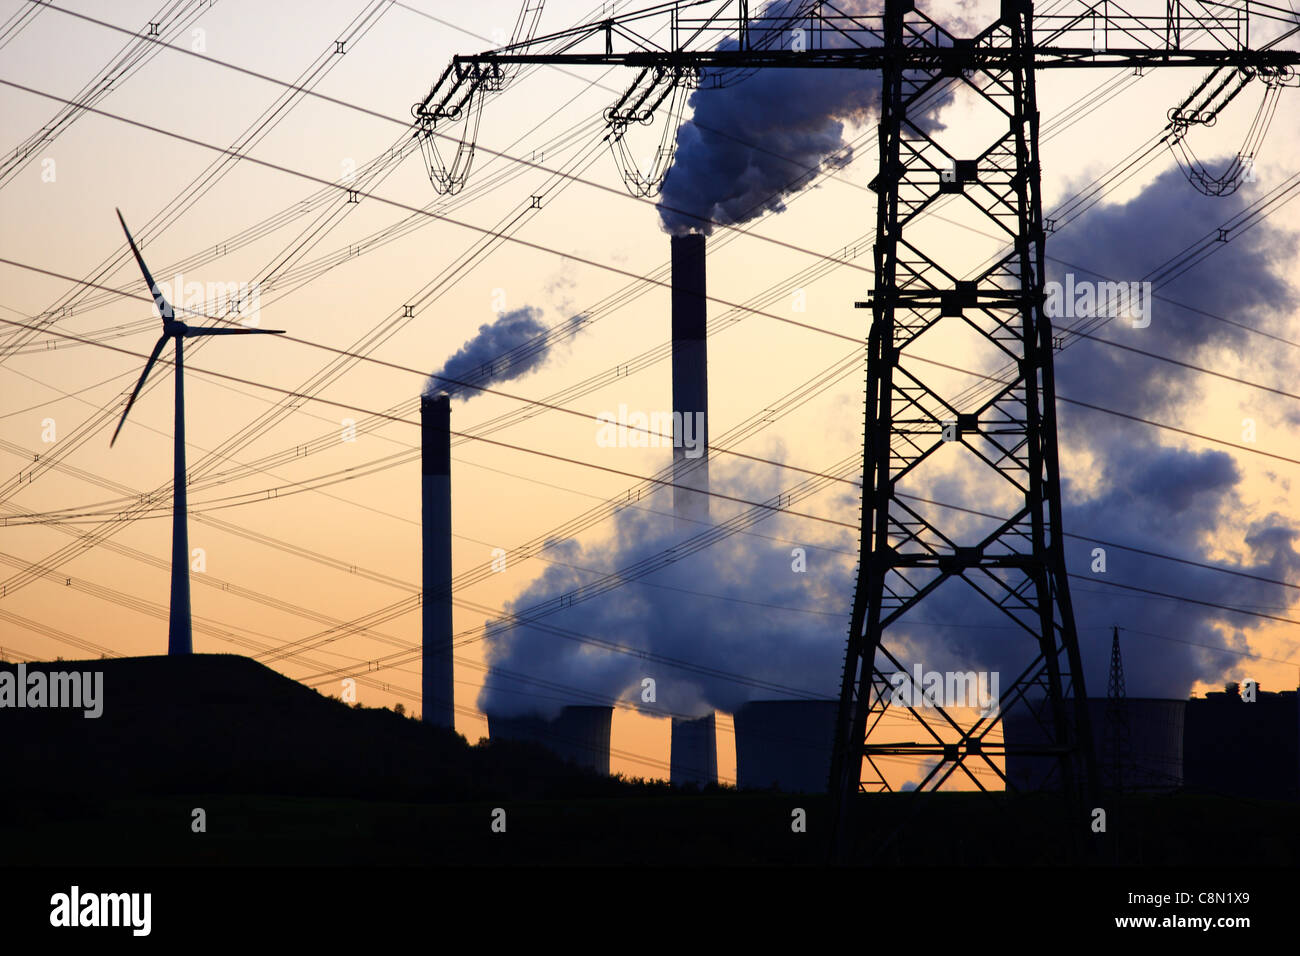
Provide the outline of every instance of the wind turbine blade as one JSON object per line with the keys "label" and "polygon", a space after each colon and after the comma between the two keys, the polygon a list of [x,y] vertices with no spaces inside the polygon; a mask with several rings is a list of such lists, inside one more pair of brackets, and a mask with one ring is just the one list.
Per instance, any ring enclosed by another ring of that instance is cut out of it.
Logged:
{"label": "wind turbine blade", "polygon": [[174,319],[174,311],[172,307],[163,296],[148,269],[126,225],[119,208],[117,213],[131,249],[147,283],[156,305],[165,322]]}
{"label": "wind turbine blade", "polygon": [[183,334],[187,337],[213,335],[265,334],[284,334],[286,330],[277,330],[246,328],[206,327],[196,328],[188,326]]}
{"label": "wind turbine blade", "polygon": [[125,408],[121,418],[110,442],[110,448],[114,444],[123,425],[149,374],[168,339],[168,335],[163,335],[156,344],[148,360],[140,378]]}

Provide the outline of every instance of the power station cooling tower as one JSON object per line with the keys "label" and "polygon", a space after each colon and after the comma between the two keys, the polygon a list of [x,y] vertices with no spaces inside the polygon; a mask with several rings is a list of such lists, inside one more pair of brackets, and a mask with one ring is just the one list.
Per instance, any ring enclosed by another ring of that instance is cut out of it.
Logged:
{"label": "power station cooling tower", "polygon": [[[1169,791],[1183,787],[1183,741],[1186,700],[1127,697],[1118,701],[1125,708],[1129,742],[1127,748],[1120,747],[1114,723],[1107,720],[1108,698],[1089,698],[1087,704],[1100,783],[1104,788],[1115,789],[1117,783],[1124,790]],[[1057,759],[1049,756],[1008,754],[1005,770],[1010,786],[1022,791],[1060,789]],[[1007,747],[1041,747],[1049,742],[1050,714],[1043,713],[1041,721],[1034,716],[1041,704],[1029,705],[1022,702],[1009,709],[1002,719],[1004,737]]]}
{"label": "power station cooling tower", "polygon": [[450,399],[446,394],[421,398],[422,448],[422,592],[423,633],[422,638],[422,717],[425,722],[454,729],[453,657],[451,515],[450,458]]}
{"label": "power station cooling tower", "polygon": [[691,783],[703,785],[717,782],[716,718],[713,713],[697,719],[672,718],[670,760],[670,782],[675,785]]}
{"label": "power station cooling tower", "polygon": [[612,706],[565,706],[557,717],[549,719],[533,715],[514,717],[495,717],[488,714],[489,736],[491,740],[512,740],[534,742],[546,747],[561,758],[604,775],[609,775],[610,756],[609,752],[612,717]]}
{"label": "power station cooling tower", "polygon": [[838,700],[778,700],[774,701],[751,701],[741,706],[734,714],[738,787],[742,789],[777,789],[789,792],[820,793],[827,789],[838,707]]}

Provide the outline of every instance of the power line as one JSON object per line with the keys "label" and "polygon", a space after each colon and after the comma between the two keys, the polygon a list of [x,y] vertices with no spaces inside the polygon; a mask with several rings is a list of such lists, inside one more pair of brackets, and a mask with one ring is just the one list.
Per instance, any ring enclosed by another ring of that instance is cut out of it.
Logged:
{"label": "power line", "polygon": [[[289,397],[313,401],[354,412],[385,418],[398,423],[419,427],[419,423],[396,416],[255,381],[238,376],[189,365],[194,372],[276,392]],[[643,476],[630,472],[553,453],[453,430],[451,435],[512,450],[516,450],[562,462],[581,465],[586,467],[667,487],[678,487],[673,481]],[[710,490],[699,493],[737,503],[854,529],[857,525],[821,516],[811,515]],[[137,358],[146,358],[143,354],[101,342],[89,342],[99,347]],[[0,318],[0,322],[16,326],[27,324]],[[67,333],[57,333],[70,338],[80,338]],[[159,363],[169,364],[166,359],[158,358]]]}
{"label": "power line", "polygon": [[[1111,542],[1103,542],[1097,539],[1071,534],[1067,536],[1096,542],[1153,556],[1161,557],[1199,567],[1245,577],[1252,577],[1256,579],[1286,586],[1294,586],[1283,582],[1266,579],[1240,572],[1175,557],[1158,552],[1148,551],[1134,547],[1122,545]],[[479,440],[517,450],[531,451],[549,457],[557,457],[561,460],[572,463],[583,464],[603,470],[611,471],[629,477],[636,477],[643,481],[670,486],[674,484],[669,480],[653,478],[648,478],[590,463],[551,454],[491,440],[465,433],[453,432],[454,435],[470,440]],[[1157,427],[1167,428],[1205,440],[1213,442],[1219,442],[1243,450],[1253,450],[1246,446],[1242,446],[1227,442],[1197,433],[1187,431],[1139,417],[1084,403],[1074,402],[1074,404],[1079,404],[1095,410],[1117,415]],[[251,386],[263,388],[296,396],[301,393],[295,393],[276,387],[229,375],[195,367],[195,371],[221,378],[225,378]],[[312,400],[358,412],[408,424],[416,424],[400,417],[394,416],[328,400],[312,397]],[[819,471],[791,466],[786,466],[815,477],[827,478],[831,480],[842,481],[849,484],[858,485],[850,479],[844,479]],[[103,343],[93,342],[91,344],[138,357],[143,357],[143,355]],[[823,520],[848,527],[848,523],[821,518],[820,516],[806,515],[796,512],[785,512],[795,516],[812,518],[816,520]],[[926,498],[910,495],[904,495],[908,498],[951,508],[956,506]],[[754,507],[772,507],[745,499],[729,498],[731,500]],[[739,456],[756,461],[779,465],[784,464],[755,456],[742,455]],[[984,517],[992,518],[997,516],[967,508],[958,508],[961,510]],[[1300,460],[1291,459],[1265,452],[1256,449],[1257,453],[1269,455],[1271,457],[1279,457],[1300,465]],[[573,411],[564,408],[546,403],[545,407],[568,412]],[[0,322],[17,325],[23,324],[10,320],[0,319]],[[969,371],[963,369],[958,369],[954,366],[945,365],[944,367],[962,371]],[[1071,400],[1058,395],[1058,400],[1071,402]],[[507,396],[522,401],[530,401],[517,396]],[[75,338],[67,333],[55,333],[60,335]],[[730,497],[721,494],[709,492],[723,498]],[[356,469],[347,469],[346,472],[355,472]],[[10,260],[0,259],[0,262],[10,262]],[[727,449],[715,449],[720,452]],[[1085,333],[1077,333],[1088,337]],[[1,523],[7,519],[0,519]],[[972,372],[967,374],[978,374]],[[773,510],[784,510],[779,508]]]}
{"label": "power line", "polygon": [[[837,261],[832,257],[776,238],[738,229],[736,225],[665,205],[654,200],[630,194],[624,190],[549,168],[542,164],[520,158],[476,144],[475,150],[568,179],[621,198],[677,213],[713,227],[740,231],[746,235],[797,252],[830,261]],[[295,84],[182,47],[166,43],[153,38],[145,38],[171,50],[317,98],[335,105],[411,129],[411,121],[398,118],[299,86]],[[102,20],[47,3],[50,9],[114,30],[136,36],[134,32]],[[459,138],[436,132],[432,133],[446,141],[459,143]],[[360,195],[374,198],[371,194],[360,191]],[[863,267],[845,263],[851,268],[862,269]]]}
{"label": "power line", "polygon": [[1141,593],[1161,598],[1213,608],[1239,614],[1285,623],[1300,624],[1300,620],[1269,614],[1262,612],[1170,593],[1138,586],[1123,584],[1109,579],[1070,572],[1067,576],[1080,580],[1103,585],[1114,588]]}
{"label": "power line", "polygon": [[[1300,464],[1300,460],[1278,454],[1216,438],[1149,419],[1074,399],[1058,394],[1058,401],[1101,412],[1214,443],[1294,464]],[[283,389],[230,376],[208,370],[196,369],[202,373],[226,378],[246,384],[281,392],[291,397],[309,399],[376,416],[405,421],[394,416],[390,416],[349,405],[328,401],[315,396]],[[861,344],[860,340],[842,333],[838,333],[760,310],[747,308],[743,305],[716,299],[715,300],[736,310],[749,312],[789,324],[809,329]],[[366,360],[420,374],[426,374],[418,370],[412,369],[375,359],[347,350],[342,350],[297,338],[285,336],[293,341],[330,351],[343,356]],[[996,377],[932,359],[919,356],[909,356],[912,360],[977,377],[992,382],[1005,385],[1005,381]],[[140,353],[136,353],[102,342],[68,334],[50,332],[59,337],[114,350],[139,358],[145,357]],[[80,281],[63,275],[5,258],[0,258],[0,262],[21,268],[44,273],[74,282]],[[34,328],[28,324],[0,318],[0,322],[20,327]],[[660,285],[670,284],[646,277],[636,277]],[[125,292],[121,294],[134,298],[144,298]],[[607,268],[621,272],[625,271],[611,266]],[[1108,340],[1096,339],[1107,344],[1111,344]],[[532,401],[512,396],[508,396],[523,401]],[[0,84],[8,82],[0,78]],[[563,256],[568,254],[555,252]],[[1083,332],[1075,332],[1082,336]],[[1178,360],[1168,359],[1174,362]]]}
{"label": "power line", "polygon": [[[672,441],[673,435],[626,423],[611,422],[597,414],[587,413],[542,400],[529,398],[469,381],[431,374],[427,371],[287,334],[280,335],[281,340],[292,342],[383,367],[416,375],[423,379],[434,379],[487,394],[495,395],[537,407],[559,412],[599,423],[617,424],[622,428],[643,433],[650,437]],[[115,289],[6,258],[0,257],[1,263],[71,282],[115,293],[124,297],[152,303],[153,297]],[[783,462],[751,455],[727,448],[709,449],[755,462],[812,474],[816,472]],[[232,327],[240,327],[239,321],[214,317],[177,307],[174,311],[216,320]],[[51,333],[83,344],[106,345],[102,340],[71,336],[65,333]]]}

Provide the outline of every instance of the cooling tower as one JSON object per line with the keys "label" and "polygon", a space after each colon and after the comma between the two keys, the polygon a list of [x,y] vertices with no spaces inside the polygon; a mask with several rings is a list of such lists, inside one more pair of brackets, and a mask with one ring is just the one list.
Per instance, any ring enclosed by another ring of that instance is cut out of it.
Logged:
{"label": "cooling tower", "polygon": [[671,732],[670,767],[670,782],[675,785],[691,783],[706,785],[717,781],[716,719],[714,713],[700,718],[673,718]]}
{"label": "cooling tower", "polygon": [[709,487],[707,450],[708,418],[707,354],[706,339],[707,311],[705,265],[705,236],[697,234],[671,236],[672,409],[674,413],[674,512],[682,529],[688,532],[703,530],[696,522],[707,521],[709,508],[707,491]]}
{"label": "cooling tower", "polygon": [[612,716],[612,706],[565,706],[557,717],[549,719],[533,715],[514,717],[495,717],[488,714],[489,736],[491,740],[512,740],[533,742],[545,746],[561,758],[604,775],[609,775],[609,753]]}
{"label": "cooling tower", "polygon": [[451,518],[450,455],[450,399],[446,394],[421,398],[422,448],[422,598],[423,629],[422,642],[422,717],[425,722],[454,729],[453,661]]}
{"label": "cooling tower", "polygon": [[820,793],[827,789],[839,701],[828,700],[793,700],[751,701],[741,706],[734,714],[737,769],[737,786],[742,789],[777,789],[789,792]]}
{"label": "cooling tower", "polygon": [[[1186,700],[1127,697],[1120,700],[1127,714],[1130,757],[1121,758],[1119,769],[1119,783],[1125,790],[1170,791],[1183,787],[1183,738]],[[1112,790],[1116,785],[1116,731],[1107,718],[1108,698],[1089,698],[1087,703],[1094,741],[1097,769],[1102,787]],[[1060,788],[1058,761],[1052,756],[1012,754],[1007,757],[1005,770],[1010,786],[1022,791]],[[1050,714],[1044,714],[1040,723],[1029,706],[1021,701],[1001,718],[1006,746],[1029,748],[1043,746],[1049,742]]]}

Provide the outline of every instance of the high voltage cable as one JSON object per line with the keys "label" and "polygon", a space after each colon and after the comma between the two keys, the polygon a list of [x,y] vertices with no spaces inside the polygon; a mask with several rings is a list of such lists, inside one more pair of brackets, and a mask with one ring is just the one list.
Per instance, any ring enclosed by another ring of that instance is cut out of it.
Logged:
{"label": "high voltage cable", "polygon": [[[1296,464],[1300,464],[1300,460],[1294,459],[1214,438],[1136,416],[1057,395],[1059,400],[1068,403],[1141,422],[1150,425],[1171,430],[1205,440],[1252,452]],[[338,355],[371,362],[387,367],[429,377],[423,370],[413,368],[389,362],[348,350],[340,349],[292,336],[284,336],[289,340],[334,353]],[[809,329],[860,344],[860,340],[852,336],[821,328],[761,310],[748,308],[742,305],[714,299],[734,310],[747,312],[799,327]],[[464,385],[487,392],[498,394],[520,401],[541,405],[548,408],[599,420],[597,416],[589,416],[577,411],[546,403],[528,399],[458,380],[446,379],[458,385]],[[917,356],[908,356],[913,360],[951,370],[958,371],[1002,384],[1007,384],[995,377],[923,357]],[[138,353],[112,346],[107,343],[65,333],[51,333],[70,340],[116,350],[135,357],[141,357]],[[0,262],[32,271],[41,273],[72,282],[83,282],[71,277],[5,258],[0,258]],[[257,383],[231,376],[223,376],[219,373],[198,369],[202,372],[223,377],[257,387],[263,387],[282,392],[293,397],[318,399],[313,396],[306,396],[302,394]],[[1220,374],[1203,368],[1152,353],[1143,352],[1157,358],[1195,370],[1214,375]],[[1142,351],[1126,346],[1122,346],[1109,340],[1101,339],[1082,332],[1075,332],[1074,334],[1089,338],[1095,341],[1132,351]],[[1288,393],[1266,386],[1238,379],[1232,379],[1243,384],[1292,397],[1297,397],[1292,393]],[[390,417],[378,412],[368,411],[351,406],[339,406],[379,417]],[[124,296],[145,300],[144,295],[122,292],[118,293]],[[26,323],[21,323],[10,320],[0,319],[7,324],[23,327],[28,327]],[[115,292],[119,291],[103,286],[99,286],[92,283],[82,283]],[[756,459],[772,464],[777,463],[762,459]],[[655,281],[647,278],[643,281]],[[796,468],[788,465],[784,467]]]}
{"label": "high voltage cable", "polygon": [[[189,366],[194,372],[276,392],[292,398],[298,398],[368,415],[385,417],[395,422],[418,427],[420,423],[353,405],[289,390],[226,373]],[[517,450],[558,461],[575,464],[668,487],[677,487],[673,482],[637,474],[536,449],[532,449],[480,436],[471,435],[453,430],[449,434],[508,449]],[[801,517],[855,529],[857,525],[820,516],[787,511],[781,508],[713,491],[699,493],[737,503],[766,508]],[[92,342],[96,346],[138,358],[144,358],[142,354],[101,342]],[[17,326],[26,324],[0,318],[0,322]],[[70,338],[79,338],[66,333],[59,333]],[[159,363],[166,363],[160,357]]]}
{"label": "high voltage cable", "polygon": [[[254,144],[279,122],[277,115],[287,108],[292,109],[295,101],[281,97],[277,104],[265,111],[235,142],[243,144]],[[223,154],[222,159],[214,162],[182,192],[192,196],[201,195],[228,170],[230,156]],[[301,75],[317,83],[339,60],[331,51],[321,57]],[[96,427],[92,420],[79,429],[80,435],[76,434],[65,440],[55,454],[60,456],[77,447],[89,437],[90,430]],[[366,22],[379,7],[372,6],[367,8],[369,12],[358,16],[349,27],[349,39],[356,39],[368,31],[373,22]],[[116,266],[116,257],[112,257],[99,267],[98,275],[105,275]],[[145,226],[145,233],[156,231],[152,228],[164,214],[160,213]],[[149,390],[161,380],[161,375],[145,387]],[[60,313],[46,312],[52,316],[47,324],[52,324]],[[194,347],[202,348],[202,342]]]}
{"label": "high voltage cable", "polygon": [[[426,379],[434,379],[485,394],[495,395],[543,409],[560,412],[599,423],[606,422],[597,414],[591,414],[539,399],[533,399],[465,380],[435,375],[420,369],[285,334],[282,339],[339,355],[366,361],[388,369],[406,372]],[[122,296],[148,302],[154,301],[149,296],[121,291],[78,280],[70,276],[43,269],[0,257],[0,263],[10,265],[64,280],[114,292]],[[756,462],[811,474],[816,473],[788,463],[747,454],[732,449],[720,448],[716,451]],[[650,437],[672,440],[672,435],[629,424],[620,424],[620,427],[643,433]],[[53,333],[83,344],[107,346],[107,342],[63,333]],[[221,320],[232,326],[239,326],[235,320]],[[200,315],[178,307],[177,312]]]}
{"label": "high voltage cable", "polygon": [[[228,240],[218,244],[215,248],[219,250],[222,254],[226,253],[232,244],[237,248],[243,244],[239,237],[250,235],[250,230],[244,230],[244,232],[240,234],[233,240]],[[283,213],[273,217],[263,222],[274,223],[278,219],[282,219],[286,214],[306,208],[309,208],[313,200],[309,199],[290,207]],[[367,164],[367,168],[386,159],[395,157],[399,153],[401,140],[399,139],[398,144],[396,144],[369,164]],[[166,267],[170,269],[191,268],[195,266],[197,257],[191,257],[190,259],[178,264]],[[354,254],[351,250],[356,249],[358,255],[361,248],[368,244],[368,240],[363,239],[360,243],[354,244],[349,244],[349,251],[345,258],[345,259],[350,257]],[[840,152],[842,152],[850,148],[855,145],[855,143],[859,144],[865,139],[870,139],[870,133],[866,133],[854,143],[847,144]],[[937,217],[938,219],[966,228],[972,228],[967,225],[948,220],[941,216]],[[60,311],[60,315],[72,314],[76,311],[85,311],[85,309],[75,310],[68,310],[66,307]],[[313,195],[316,197],[320,197],[324,194],[328,194],[332,191],[324,188]],[[813,167],[804,167],[805,171],[813,173],[817,173],[819,170]],[[785,161],[797,166],[799,165],[796,161],[787,159],[787,158],[777,156],[780,158],[785,159]],[[1094,93],[1101,90],[1101,88],[1108,84],[1104,83],[1097,87]],[[761,207],[765,201],[761,201],[755,204],[756,209]],[[590,86],[599,86],[598,81],[591,81]],[[1052,129],[1055,125],[1055,121],[1048,124],[1048,129]],[[734,232],[727,234],[726,239],[734,237]],[[848,185],[858,186],[858,184],[846,181]],[[760,148],[750,144],[746,143],[744,144],[753,148]],[[743,143],[745,142],[734,137],[731,137],[731,138]],[[1052,135],[1055,135],[1055,131],[1046,138],[1050,139]],[[937,92],[933,98],[937,99],[939,94]],[[826,170],[825,175],[830,176],[830,172]],[[454,202],[449,205],[455,206],[459,203]],[[336,254],[326,258],[334,258],[338,255]],[[251,230],[255,230],[259,227],[250,227]],[[569,102],[572,102],[572,99],[577,97],[575,93],[575,97],[571,98]],[[393,227],[389,227],[389,229],[398,228],[395,226]],[[481,183],[479,184],[485,186],[487,183]],[[830,178],[834,178],[838,181],[838,177],[832,177]],[[554,112],[550,115],[555,116]],[[739,231],[748,231],[746,230],[736,230]],[[1139,77],[1132,79],[1141,79]],[[512,176],[515,174],[506,174]],[[469,31],[461,31],[465,33]],[[943,89],[947,89],[946,85]],[[536,125],[533,129],[537,129]],[[550,148],[545,146],[542,148]],[[866,187],[858,187],[864,189]],[[875,145],[872,143],[868,145]],[[606,72],[612,72],[612,70]]]}
{"label": "high voltage cable", "polygon": [[[379,202],[488,235],[496,239],[521,245],[640,281],[664,287],[671,287],[669,282],[635,274],[615,266],[597,262],[575,254],[567,253],[422,209],[364,191],[360,193]],[[758,310],[750,309],[715,296],[706,296],[707,300],[793,325],[852,341],[860,341],[854,337]],[[137,121],[98,110],[90,110],[102,115],[208,149],[228,154],[232,151]],[[244,155],[240,157],[253,163],[339,189],[345,189],[326,180],[267,161]],[[61,98],[0,78],[0,83],[55,100]],[[825,260],[841,264],[839,260],[822,256]]]}
{"label": "high voltage cable", "polygon": [[[324,99],[336,105],[355,110],[361,111],[373,116],[401,125],[405,128],[409,128],[409,122],[382,114],[357,105],[302,88],[294,84],[211,57],[199,53],[195,51],[162,43],[169,49],[202,59],[216,65],[246,73],[269,82],[313,96]],[[778,240],[763,236],[741,229],[734,225],[710,219],[706,217],[694,216],[704,222],[730,230],[738,231],[771,242],[776,242],[807,254],[820,257],[838,264],[843,264],[841,260],[798,246],[782,243]],[[658,206],[662,204],[646,198],[629,196],[626,192],[578,177],[570,177],[592,187],[613,193],[621,197],[632,198],[639,202],[652,204]],[[495,157],[508,159],[512,162],[548,171],[547,167],[500,152],[491,150],[486,147],[478,146],[480,150]],[[51,5],[52,8],[69,15],[85,19],[104,27],[122,32],[131,32],[113,24],[91,17]],[[751,148],[759,149],[765,152],[771,152],[755,144],[750,143],[735,137],[729,137]],[[770,154],[794,165],[800,165],[794,161],[775,153]],[[819,172],[821,168],[803,167],[808,172]],[[676,210],[671,207],[663,207],[687,215],[694,215],[681,210]],[[864,190],[867,188],[854,183],[848,183]],[[1091,112],[1092,108],[1084,109],[1084,115]],[[444,135],[443,138],[455,139]],[[1101,95],[1094,91],[1094,95]],[[937,94],[932,99],[937,99]],[[871,271],[864,268],[863,271]]]}
{"label": "high voltage cable", "polygon": [[[272,231],[285,222],[320,205],[325,197],[338,194],[336,189],[320,189],[306,200],[296,203],[256,225],[244,230],[233,238],[217,244],[216,248],[223,254],[232,246],[238,248],[246,242]],[[359,173],[363,177],[370,171],[378,170],[395,160],[404,159],[405,154],[414,151],[414,147],[410,147],[403,152],[403,144],[408,138],[402,135],[394,145],[369,162],[363,165]],[[472,198],[472,194],[483,191],[493,180],[487,180],[449,204],[454,207]],[[192,257],[168,268],[192,268],[206,260],[201,255]],[[529,132],[534,131],[557,114],[563,106],[573,102],[580,94],[576,94],[534,126]],[[581,127],[599,125],[599,121],[589,120],[574,125],[573,130]],[[70,314],[66,308],[60,310],[60,315]],[[604,75],[614,71],[611,67]],[[549,148],[548,144],[543,144],[543,148]],[[528,73],[531,67],[523,72]]]}
{"label": "high voltage cable", "polygon": [[[63,445],[62,443],[62,447],[66,447],[66,443],[65,441]],[[394,327],[390,325],[390,329]],[[391,332],[390,332],[386,334],[391,334]],[[376,333],[371,333],[374,334],[378,334]]]}
{"label": "high voltage cable", "polygon": [[[139,41],[147,39],[138,32],[123,30],[131,39],[76,95],[77,102],[69,104],[72,110],[60,110],[44,125],[15,148],[0,169],[0,190],[10,184],[27,164],[40,145],[54,140],[79,119],[83,101],[87,103],[98,101],[112,91],[115,84],[123,82],[140,69],[158,53],[158,47],[150,48]],[[201,0],[174,1],[159,8],[149,23],[159,31],[160,37],[177,35],[189,27],[208,4]],[[6,43],[28,24],[24,25],[6,39]]]}
{"label": "high voltage cable", "polygon": [[[1089,541],[1094,541],[1112,546],[1166,558],[1184,563],[1194,564],[1197,566],[1232,574],[1242,574],[1244,573],[1218,567],[1211,565],[1204,565],[1184,559],[1158,552],[1150,552],[1130,546],[1120,545],[1113,542],[1102,542],[1098,539],[1080,535],[1071,535],[1068,537],[1075,537]],[[1222,443],[1232,445],[1243,450],[1252,450],[1245,446],[1239,446],[1206,436],[1195,433],[1187,432],[1180,429],[1173,429],[1173,426],[1167,426],[1162,423],[1157,423],[1135,416],[1130,416],[1124,413],[1091,405],[1086,403],[1074,403],[1096,410],[1118,415],[1122,417],[1161,427],[1165,427],[1209,441]],[[387,416],[382,413],[375,412],[348,405],[317,398],[312,400],[321,402],[325,404],[329,404],[372,415],[379,417],[384,417],[407,424],[416,424],[393,416]],[[195,368],[195,371],[205,374],[210,374],[216,377],[231,379],[255,387],[261,387],[270,389],[276,391],[286,391],[273,386],[269,386],[249,380],[241,379],[235,376],[230,376],[223,373],[210,372],[209,370]],[[941,502],[930,499],[912,495],[908,495],[904,497],[934,504],[945,507],[954,508],[985,517],[997,517],[990,514]],[[854,481],[846,479],[840,479],[822,472],[809,469],[797,468],[798,470],[815,477],[824,477],[832,480],[843,481],[856,487],[858,483]],[[651,479],[633,475],[623,472],[618,473],[632,477],[638,477],[643,481],[648,481],[661,484],[672,485],[672,481],[667,481],[660,479]],[[735,501],[752,506],[761,506],[760,503],[752,502],[742,499],[729,499]],[[463,434],[458,432],[453,432],[453,434],[470,440],[478,440],[476,436]],[[748,456],[742,455],[741,457],[749,458],[756,461],[765,462],[769,462],[770,460],[760,458],[756,456]],[[107,348],[112,348],[116,351],[126,352],[126,354],[135,354],[122,349],[118,349],[114,347],[95,343]],[[785,512],[795,516],[808,517],[812,517],[822,521],[818,516],[805,516],[795,512]],[[581,464],[588,464],[575,459],[562,459]],[[1257,450],[1261,454],[1269,455],[1271,457],[1283,457],[1281,456],[1274,456],[1270,453]],[[1292,459],[1283,459],[1285,460],[1300,464],[1300,461]],[[1072,401],[1059,395],[1058,399],[1064,401]],[[832,522],[848,527],[847,523],[841,522]],[[1287,584],[1286,582],[1270,581],[1269,583]],[[11,320],[0,319],[0,322],[11,323]],[[505,447],[512,448],[519,448],[519,446],[505,445]],[[550,455],[550,453],[538,452],[539,454]],[[592,466],[599,468],[603,470],[603,466]],[[953,366],[944,366],[948,368],[956,368]],[[7,519],[0,519],[0,521],[7,521]],[[522,401],[528,401],[525,399],[518,399]],[[780,464],[775,462],[770,462],[774,464]],[[561,410],[570,411],[565,409],[558,409]],[[520,448],[519,450],[529,450]],[[505,444],[503,443],[493,443],[496,444]],[[1097,341],[1106,341],[1098,339]],[[1085,336],[1091,338],[1091,336]]]}
{"label": "high voltage cable", "polygon": [[0,27],[0,49],[2,49],[25,30],[39,15],[42,8],[38,5],[20,6]]}
{"label": "high voltage cable", "polygon": [[[1232,653],[1244,653],[1242,652],[1238,652],[1231,649],[1223,648],[1217,648],[1211,645],[1198,645],[1201,646],[1208,647],[1212,649],[1221,650],[1226,650]],[[1214,605],[1221,607],[1226,610],[1239,610],[1222,605]],[[1152,592],[1148,591],[1147,593],[1151,593],[1166,596],[1161,592]],[[484,608],[485,611],[490,611],[491,609]],[[162,613],[160,609],[157,613]],[[1146,589],[1137,589],[1141,591]],[[1173,598],[1177,600],[1179,598],[1175,597]],[[1250,656],[1258,656],[1256,655],[1247,655]],[[1085,578],[1085,580],[1093,580],[1089,579]],[[925,622],[917,622],[921,624]]]}
{"label": "high voltage cable", "polygon": [[729,238],[730,238],[730,236],[726,237]]}
{"label": "high voltage cable", "polygon": [[[396,117],[311,90],[299,87],[289,82],[181,47],[163,43],[166,48],[278,85],[369,116],[399,125],[408,130],[412,127],[410,121]],[[560,176],[613,195],[657,208],[661,207],[699,221],[701,225],[707,224],[716,228],[737,229],[735,225],[667,206],[645,197],[634,196],[623,190],[577,176],[550,169],[545,165],[493,150],[476,143],[476,150],[551,174]],[[832,261],[834,257],[768,236],[747,232],[746,235],[804,254]],[[51,9],[92,22],[100,26],[134,35],[132,31],[92,17],[49,4]],[[433,135],[451,141],[460,141],[456,137],[434,131]],[[8,84],[29,92],[37,92],[15,84]],[[370,198],[378,198],[367,192],[359,193]],[[46,94],[36,93],[57,100],[61,98]],[[324,185],[337,185],[318,179]],[[105,113],[109,118],[125,119]],[[411,207],[405,207],[414,212],[418,211]],[[83,108],[92,111],[89,106]],[[246,160],[252,157],[243,156]]]}
{"label": "high voltage cable", "polygon": [[[228,156],[210,164],[157,214],[145,223],[139,233],[142,241],[147,241],[166,228],[167,210],[181,204],[191,204],[204,195],[229,172]],[[283,114],[297,106],[296,94],[291,96],[282,95],[236,138],[235,145],[241,148],[250,148],[260,142],[283,118]],[[370,0],[366,9],[347,26],[345,41],[360,39],[377,22],[373,17],[382,16],[378,4],[392,0]],[[335,49],[329,49],[299,74],[299,79],[314,84],[319,82],[332,71],[339,61]],[[117,268],[117,262],[126,249],[121,245],[110,258],[99,265],[92,275],[105,276]],[[47,310],[51,324],[64,313]],[[87,103],[70,102],[83,111],[92,109]],[[198,343],[193,348],[201,348],[204,343]]]}
{"label": "high voltage cable", "polygon": [[[667,665],[689,670],[761,690],[776,691],[796,694],[802,699],[817,699],[812,693],[783,685],[692,663],[675,658],[640,651],[636,651],[637,655]],[[146,600],[130,597],[116,590],[97,585],[81,577],[69,580],[69,585],[76,581],[75,588],[112,601],[161,620],[166,618],[166,608]],[[221,639],[248,646],[251,642],[246,638],[237,638],[232,631],[223,631],[205,618],[200,618],[196,620],[197,629],[201,632]],[[59,638],[90,649],[107,652],[113,649],[81,641],[61,633]],[[391,639],[390,642],[408,651],[420,649],[408,642]],[[334,655],[350,659],[354,664],[379,662],[374,659],[351,658],[347,655]],[[0,562],[11,563],[20,560],[0,553]],[[592,696],[604,696],[576,688],[565,688],[574,692]],[[458,657],[464,663],[487,670],[477,663]],[[575,632],[565,630],[566,634],[577,639],[586,639]],[[257,657],[264,658],[275,649],[264,649]],[[606,642],[609,647],[618,647],[623,650],[632,650],[627,647]],[[280,653],[268,659],[272,661],[281,659],[287,655]],[[512,679],[534,679],[511,675]],[[666,712],[651,716],[673,716]],[[26,625],[27,621],[19,619],[14,622]],[[55,572],[49,571],[44,576],[50,577]],[[309,661],[304,661],[313,666],[322,666]],[[565,629],[551,628],[558,633]],[[564,688],[564,684],[551,686]]]}
{"label": "high voltage cable", "polygon": [[[1058,395],[1058,400],[1154,426],[1168,429],[1207,441],[1228,445],[1235,448],[1298,464],[1299,460],[1221,440],[1140,417],[1090,404],[1076,401]],[[507,448],[614,473],[665,486],[674,486],[673,482],[664,479],[650,478],[596,464],[494,440],[452,431],[454,435]],[[825,517],[794,512],[767,504],[710,491],[703,493],[753,507],[758,507],[855,529],[858,526]],[[196,372],[290,395],[301,397],[298,393],[224,373],[193,367]],[[419,424],[405,419],[318,397],[310,397],[312,401],[366,414],[383,417],[409,425]],[[102,343],[94,343],[102,347],[137,357],[144,357],[140,354]],[[818,477],[831,477],[815,471],[800,469]],[[1,319],[5,324],[22,325],[12,320]],[[947,368],[963,371],[945,364]]]}

